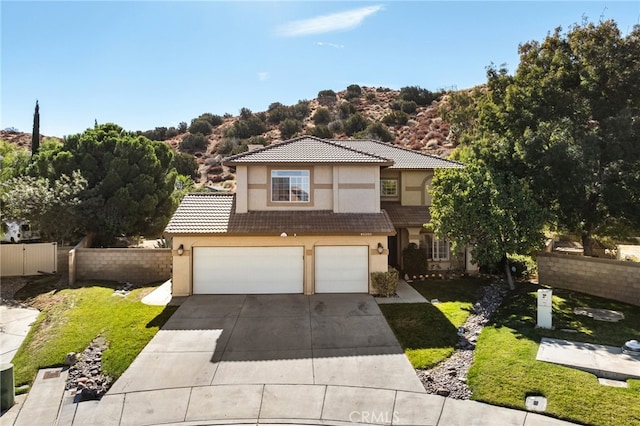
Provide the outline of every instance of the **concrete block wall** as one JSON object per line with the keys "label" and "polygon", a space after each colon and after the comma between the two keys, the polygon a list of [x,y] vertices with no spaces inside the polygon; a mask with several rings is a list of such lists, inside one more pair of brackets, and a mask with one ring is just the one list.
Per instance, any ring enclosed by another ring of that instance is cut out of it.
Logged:
{"label": "concrete block wall", "polygon": [[629,303],[640,306],[640,263],[628,262],[615,260],[550,253],[539,253],[537,258],[539,282],[544,285],[577,291],[605,298]]}
{"label": "concrete block wall", "polygon": [[145,284],[167,280],[171,277],[172,259],[171,249],[116,248],[75,248],[75,270],[76,280],[83,280],[94,279],[116,281],[127,281],[136,284]]}

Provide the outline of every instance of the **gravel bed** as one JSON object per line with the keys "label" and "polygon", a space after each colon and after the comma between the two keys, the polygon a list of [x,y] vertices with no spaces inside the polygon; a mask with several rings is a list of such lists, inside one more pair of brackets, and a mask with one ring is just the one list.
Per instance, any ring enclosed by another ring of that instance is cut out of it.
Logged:
{"label": "gravel bed", "polygon": [[470,399],[471,391],[467,385],[467,373],[473,361],[475,346],[480,333],[500,304],[507,291],[504,283],[496,281],[483,288],[483,294],[480,300],[474,304],[472,312],[464,324],[458,331],[459,340],[451,357],[431,369],[421,370],[416,371],[427,392],[431,394],[435,394],[456,399]]}
{"label": "gravel bed", "polygon": [[76,354],[72,353],[68,354],[64,363],[71,364],[65,389],[70,390],[72,395],[75,395],[77,401],[93,400],[101,398],[109,389],[113,381],[111,378],[102,373],[101,363],[103,351],[108,347],[106,340],[102,336],[98,336],[81,354]]}

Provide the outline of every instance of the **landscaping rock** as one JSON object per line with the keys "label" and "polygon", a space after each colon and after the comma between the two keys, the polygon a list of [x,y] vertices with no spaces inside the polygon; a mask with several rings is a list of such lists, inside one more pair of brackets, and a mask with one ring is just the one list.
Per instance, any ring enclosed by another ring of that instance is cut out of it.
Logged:
{"label": "landscaping rock", "polygon": [[77,362],[70,367],[65,390],[71,390],[77,401],[75,402],[100,399],[108,390],[113,382],[112,378],[107,376],[102,373],[101,365],[102,353],[108,346],[106,341],[103,336],[98,336],[79,356],[75,354],[77,358]]}
{"label": "landscaping rock", "polygon": [[471,392],[466,382],[468,371],[473,361],[473,355],[477,338],[481,331],[500,304],[507,291],[504,283],[499,280],[484,288],[482,299],[474,304],[472,312],[465,322],[463,326],[458,329],[459,340],[455,351],[452,356],[435,367],[427,370],[417,370],[417,373],[427,392],[456,399],[467,399],[471,398]]}
{"label": "landscaping rock", "polygon": [[75,352],[71,352],[67,354],[64,361],[64,365],[69,366],[73,366],[77,361],[77,355]]}

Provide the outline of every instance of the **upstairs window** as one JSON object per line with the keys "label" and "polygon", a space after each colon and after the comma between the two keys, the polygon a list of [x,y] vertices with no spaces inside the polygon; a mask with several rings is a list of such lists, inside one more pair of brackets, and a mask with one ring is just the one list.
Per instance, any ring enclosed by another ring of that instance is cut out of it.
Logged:
{"label": "upstairs window", "polygon": [[381,197],[398,197],[398,179],[382,179],[380,182],[380,193]]}
{"label": "upstairs window", "polygon": [[271,173],[271,202],[310,202],[310,172],[307,170],[273,170]]}

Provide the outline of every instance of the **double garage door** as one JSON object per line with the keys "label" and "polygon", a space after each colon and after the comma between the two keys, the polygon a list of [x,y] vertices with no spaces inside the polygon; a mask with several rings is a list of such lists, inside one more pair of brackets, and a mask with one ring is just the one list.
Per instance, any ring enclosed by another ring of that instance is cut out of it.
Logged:
{"label": "double garage door", "polygon": [[[193,251],[193,294],[266,294],[303,293],[304,277],[304,247],[196,247]],[[368,293],[368,246],[320,246],[315,248],[315,293],[336,293],[343,292]]]}

